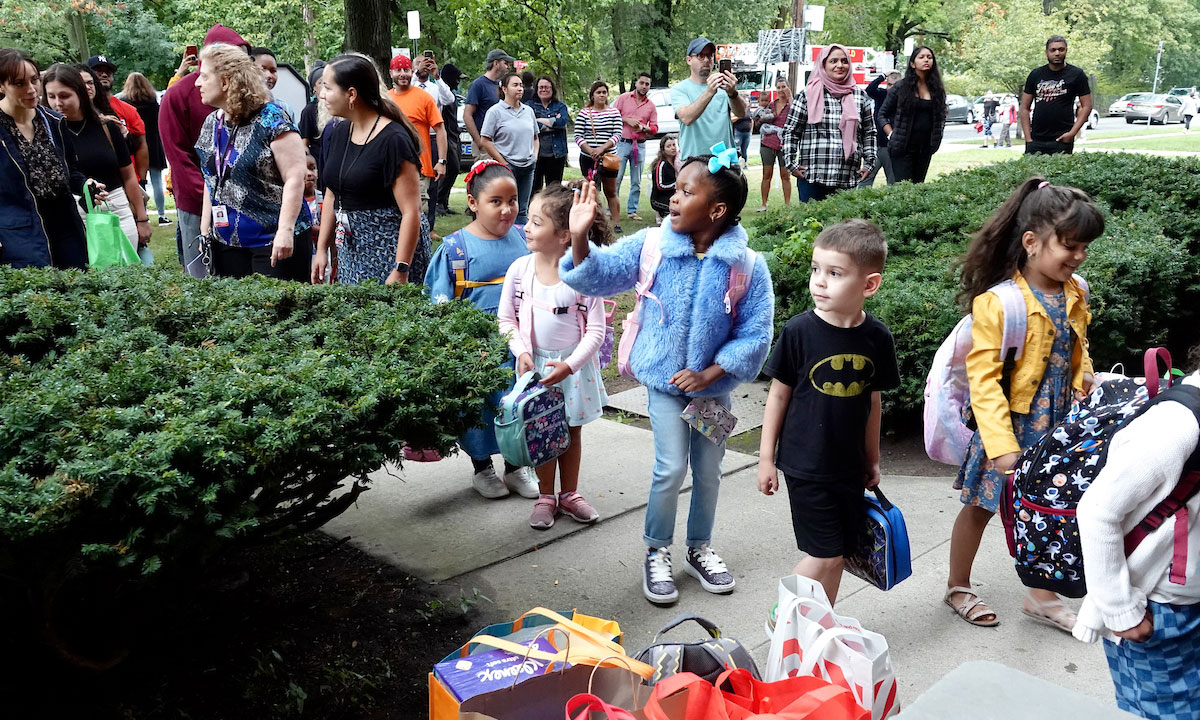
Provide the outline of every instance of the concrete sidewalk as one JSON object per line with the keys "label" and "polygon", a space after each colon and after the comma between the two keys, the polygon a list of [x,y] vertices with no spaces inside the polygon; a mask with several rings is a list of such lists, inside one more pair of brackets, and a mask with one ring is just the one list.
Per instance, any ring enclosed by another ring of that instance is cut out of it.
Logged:
{"label": "concrete sidewalk", "polygon": [[[477,589],[493,601],[478,603],[480,625],[514,618],[534,606],[571,609],[620,621],[630,653],[650,643],[659,628],[682,611],[702,614],[749,648],[761,664],[769,647],[763,628],[768,609],[776,599],[778,577],[789,574],[800,555],[795,546],[785,492],[767,498],[755,490],[755,457],[728,451],[714,543],[736,577],[737,589],[727,596],[710,595],[681,570],[683,545],[676,544],[675,574],[682,598],[674,607],[660,608],[644,600],[641,589],[643,511],[654,453],[650,431],[602,419],[584,428],[581,489],[603,516],[593,527],[560,518],[552,530],[539,532],[527,526],[532,501],[516,497],[485,501],[470,488],[471,465],[462,455],[434,464],[408,463],[402,471],[376,473],[374,487],[362,496],[356,506],[326,526],[326,531],[429,581],[448,584],[447,594]],[[1086,646],[1060,631],[1036,623],[1020,613],[1023,592],[1006,551],[1000,522],[993,522],[985,535],[974,577],[980,592],[1002,619],[999,628],[977,628],[959,620],[943,602],[951,526],[960,506],[950,478],[884,476],[889,498],[905,512],[913,554],[913,576],[886,594],[846,574],[836,609],[888,637],[903,702],[909,703],[941,677],[969,660],[993,660],[1115,706],[1112,687],[1101,646]],[[676,539],[683,540],[689,491],[681,493]],[[702,631],[685,626],[668,637],[698,640]]]}

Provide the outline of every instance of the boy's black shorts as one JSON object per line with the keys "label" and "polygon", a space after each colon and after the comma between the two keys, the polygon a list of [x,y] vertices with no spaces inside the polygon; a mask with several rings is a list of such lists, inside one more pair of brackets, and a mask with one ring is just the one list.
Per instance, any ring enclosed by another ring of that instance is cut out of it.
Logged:
{"label": "boy's black shorts", "polygon": [[798,548],[816,558],[832,558],[849,554],[856,549],[858,531],[864,512],[864,488],[836,481],[816,481],[784,474],[788,492],[794,532]]}

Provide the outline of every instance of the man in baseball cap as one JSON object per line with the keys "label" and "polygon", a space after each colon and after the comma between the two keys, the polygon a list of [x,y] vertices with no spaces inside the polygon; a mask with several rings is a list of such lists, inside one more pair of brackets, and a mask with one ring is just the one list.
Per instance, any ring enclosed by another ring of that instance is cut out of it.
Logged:
{"label": "man in baseball cap", "polygon": [[684,158],[709,153],[713,145],[723,142],[729,147],[733,147],[733,129],[730,113],[743,118],[747,112],[746,104],[736,91],[737,80],[732,72],[713,72],[716,45],[706,37],[697,37],[688,44],[686,58],[690,71],[690,77],[671,87],[671,101],[680,124],[679,145],[679,157]]}
{"label": "man in baseball cap", "polygon": [[128,132],[126,139],[135,171],[139,180],[146,178],[149,170],[149,154],[146,139],[147,128],[137,109],[113,95],[112,88],[117,67],[103,55],[96,55],[89,58],[86,64],[95,73],[99,85],[96,89],[97,95],[107,96],[109,103],[119,120]]}
{"label": "man in baseball cap", "polygon": [[479,130],[482,126],[487,110],[499,101],[499,81],[507,73],[514,62],[513,58],[501,49],[493,49],[487,54],[485,64],[485,73],[473,81],[469,87],[464,106],[464,124],[472,139],[472,149],[476,158],[482,157]]}

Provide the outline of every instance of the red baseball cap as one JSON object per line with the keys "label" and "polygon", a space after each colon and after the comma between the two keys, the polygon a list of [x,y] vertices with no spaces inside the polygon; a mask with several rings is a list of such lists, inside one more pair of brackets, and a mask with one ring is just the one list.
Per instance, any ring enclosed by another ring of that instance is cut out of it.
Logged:
{"label": "red baseball cap", "polygon": [[390,70],[407,69],[412,69],[412,60],[407,55],[399,54],[391,59]]}

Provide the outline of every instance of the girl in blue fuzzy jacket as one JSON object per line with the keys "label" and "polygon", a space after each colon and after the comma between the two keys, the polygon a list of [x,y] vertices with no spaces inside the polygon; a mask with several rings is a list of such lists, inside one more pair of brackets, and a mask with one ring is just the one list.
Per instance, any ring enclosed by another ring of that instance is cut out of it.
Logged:
{"label": "girl in blue fuzzy jacket", "polygon": [[[679,172],[667,224],[636,233],[605,249],[588,246],[588,231],[597,213],[594,184],[588,183],[577,196],[569,218],[573,251],[562,259],[561,280],[586,296],[610,296],[629,290],[638,283],[644,243],[656,241],[660,256],[640,307],[640,328],[628,359],[631,370],[648,392],[656,459],[645,519],[644,540],[648,548],[643,565],[643,593],[652,603],[667,604],[679,598],[672,575],[670,555],[678,497],[691,458],[693,484],[686,539],[688,549],[684,571],[698,579],[704,589],[718,594],[732,591],[735,580],[711,545],[725,447],[692,428],[680,415],[695,399],[711,399],[729,409],[731,391],[740,383],[753,380],[761,370],[772,340],[774,295],[766,262],[747,248],[747,234],[738,222],[748,194],[747,182],[738,164],[724,165],[709,155],[688,158]],[[728,304],[732,272],[752,259],[744,296]]]}

